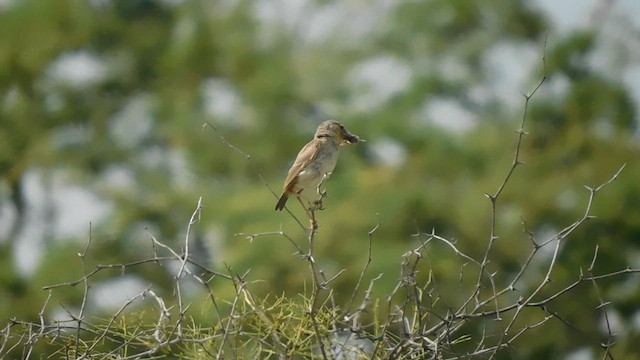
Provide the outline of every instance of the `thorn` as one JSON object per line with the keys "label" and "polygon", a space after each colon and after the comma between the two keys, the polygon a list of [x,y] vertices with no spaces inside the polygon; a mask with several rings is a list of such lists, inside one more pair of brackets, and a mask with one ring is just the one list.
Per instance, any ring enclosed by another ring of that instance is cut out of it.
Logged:
{"label": "thorn", "polygon": [[602,303],[595,308],[597,310],[602,308],[611,304],[611,302],[605,302],[603,303]]}

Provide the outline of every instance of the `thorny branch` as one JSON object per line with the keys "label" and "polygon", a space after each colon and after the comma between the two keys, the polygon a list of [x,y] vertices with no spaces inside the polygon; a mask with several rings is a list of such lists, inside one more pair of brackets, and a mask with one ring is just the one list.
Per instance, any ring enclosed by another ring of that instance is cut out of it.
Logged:
{"label": "thorny branch", "polygon": [[[318,187],[319,200],[304,209],[312,226],[306,228],[293,216],[305,233],[307,239],[297,241],[282,230],[249,234],[236,233],[252,242],[259,238],[284,238],[308,265],[311,288],[304,296],[302,316],[296,317],[295,312],[284,315],[285,309],[296,309],[293,301],[284,305],[280,298],[273,305],[251,293],[251,286],[258,282],[249,280],[249,271],[239,276],[228,265],[226,273],[213,270],[193,260],[190,253],[191,229],[197,225],[204,204],[201,196],[188,222],[182,251],[177,251],[148,232],[154,252],[153,257],[120,264],[104,264],[88,270],[85,260],[91,249],[93,234],[90,226],[87,244],[78,255],[84,274],[77,280],[46,286],[47,297],[34,322],[12,319],[0,332],[0,356],[20,353],[21,358],[29,358],[39,346],[59,344],[66,357],[76,359],[102,357],[129,359],[159,356],[179,347],[193,346],[206,357],[215,359],[274,356],[284,359],[301,352],[308,358],[333,359],[348,351],[370,358],[401,359],[415,358],[442,359],[495,358],[498,353],[508,350],[529,331],[548,326],[552,319],[575,329],[564,315],[550,309],[553,303],[583,284],[591,284],[598,304],[596,308],[604,319],[606,338],[597,341],[606,358],[612,359],[615,337],[608,309],[610,305],[599,285],[600,281],[640,273],[640,269],[628,268],[596,275],[599,247],[595,248],[591,263],[575,281],[551,293],[548,286],[557,267],[561,247],[573,233],[592,218],[591,209],[597,194],[620,176],[625,164],[608,180],[596,187],[587,187],[589,194],[584,212],[578,219],[547,239],[536,240],[534,234],[526,229],[532,248],[516,273],[512,276],[488,272],[492,246],[498,238],[496,231],[498,199],[521,161],[520,157],[528,104],[544,81],[544,76],[531,93],[525,96],[525,106],[511,167],[495,193],[488,196],[492,203],[490,237],[480,260],[465,252],[460,244],[433,231],[412,235],[421,242],[402,257],[400,277],[392,291],[382,300],[374,298],[374,287],[383,274],[370,278],[365,290],[363,284],[374,261],[373,240],[381,226],[380,218],[368,234],[367,260],[362,266],[350,297],[344,305],[335,301],[333,285],[352,270],[346,268],[327,276],[314,250],[319,225],[316,215],[326,194]],[[171,278],[175,292],[169,296],[152,284],[120,306],[109,318],[102,322],[87,316],[92,284],[98,275],[115,270],[122,274],[143,267],[178,269]],[[453,254],[460,262],[460,290],[464,271],[477,271],[475,283],[463,293],[451,294],[438,286],[439,277],[431,251],[436,245]],[[186,281],[194,283],[205,292],[212,306],[215,318],[208,329],[199,329],[190,314],[193,298],[184,294],[183,287]],[[57,292],[83,284],[81,301],[77,309],[61,303],[68,316],[65,320],[49,320],[50,305]],[[551,248],[551,256],[545,264],[543,278],[527,291],[515,288],[532,269],[533,260],[543,248]],[[156,312],[151,323],[138,324],[127,319],[146,299],[150,299]],[[528,309],[542,310],[544,315],[533,321],[518,321]],[[251,161],[251,157],[230,143],[210,124],[206,123],[229,148]],[[469,325],[483,330],[479,335],[468,335],[464,330]],[[220,296],[220,289],[225,286],[232,289],[230,298]],[[298,322],[299,327],[285,329],[291,322]],[[174,262],[177,267],[163,267]],[[461,351],[460,344],[468,344]]]}

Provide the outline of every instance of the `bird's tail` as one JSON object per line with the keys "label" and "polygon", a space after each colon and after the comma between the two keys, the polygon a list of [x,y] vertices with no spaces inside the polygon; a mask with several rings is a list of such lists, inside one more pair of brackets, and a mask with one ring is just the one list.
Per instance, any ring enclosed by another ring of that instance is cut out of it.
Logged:
{"label": "bird's tail", "polygon": [[283,193],[276,205],[274,209],[279,211],[283,209],[284,208],[289,196],[286,192],[284,193]]}

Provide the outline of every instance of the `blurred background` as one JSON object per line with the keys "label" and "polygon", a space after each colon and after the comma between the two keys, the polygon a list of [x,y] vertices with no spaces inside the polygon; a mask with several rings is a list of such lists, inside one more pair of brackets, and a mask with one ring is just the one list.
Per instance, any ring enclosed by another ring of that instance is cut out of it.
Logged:
{"label": "blurred background", "polygon": [[[454,240],[465,253],[481,259],[490,235],[491,206],[484,193],[495,193],[510,167],[524,107],[524,98],[546,73],[547,79],[530,104],[520,166],[502,196],[497,213],[499,238],[491,255],[492,266],[509,282],[532,247],[526,228],[540,242],[581,217],[589,195],[583,186],[603,183],[627,162],[620,178],[596,197],[592,213],[598,217],[578,230],[563,247],[553,278],[556,290],[575,280],[591,262],[596,244],[600,248],[595,274],[640,266],[640,140],[638,106],[640,99],[640,3],[636,0],[491,0],[480,3],[472,0],[240,0],[236,1],[138,0],[0,0],[0,299],[0,318],[36,319],[47,295],[42,286],[78,279],[84,274],[77,254],[87,243],[91,224],[92,242],[86,264],[124,263],[154,256],[146,229],[178,250],[182,247],[188,220],[202,195],[204,208],[191,242],[199,262],[219,271],[250,272],[249,280],[264,280],[255,293],[294,296],[305,287],[307,266],[283,237],[261,237],[252,242],[233,234],[284,231],[303,246],[307,236],[286,212],[273,212],[277,194],[294,158],[322,120],[336,119],[368,142],[346,148],[329,182],[316,243],[316,260],[330,277],[345,268],[346,272],[334,282],[337,299],[347,299],[367,258],[368,232],[380,220],[381,226],[373,236],[373,260],[365,282],[382,272],[374,296],[384,298],[398,282],[402,254],[419,245],[412,233],[433,231]],[[551,304],[554,311],[564,314],[574,327],[558,326],[556,331],[530,331],[523,357],[584,359],[599,358],[597,343],[580,331],[606,335],[593,287],[585,286]],[[600,283],[618,339],[619,359],[639,359],[640,278],[629,275]],[[125,274],[111,273],[95,278],[88,298],[92,314],[109,314],[149,285],[171,291],[170,276],[142,268]],[[429,253],[440,294],[455,304],[461,262],[445,245]],[[541,253],[521,287],[537,281],[549,260]],[[71,308],[79,305],[83,289],[69,289],[62,299]],[[67,316],[56,304],[48,307],[48,318]],[[295,201],[288,205],[304,221],[304,214]],[[220,136],[250,156],[250,160],[224,143]],[[193,299],[205,297],[194,288]]]}

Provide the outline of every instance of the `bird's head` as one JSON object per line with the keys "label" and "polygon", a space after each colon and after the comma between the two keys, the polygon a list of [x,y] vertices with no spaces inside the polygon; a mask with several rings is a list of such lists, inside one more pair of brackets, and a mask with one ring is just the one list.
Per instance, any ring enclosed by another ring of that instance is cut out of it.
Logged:
{"label": "bird's head", "polygon": [[358,136],[349,132],[342,124],[337,121],[333,120],[327,120],[320,124],[318,128],[315,135],[316,138],[329,137],[335,140],[337,144],[341,146],[345,146],[348,144],[354,144],[360,141],[364,141]]}

